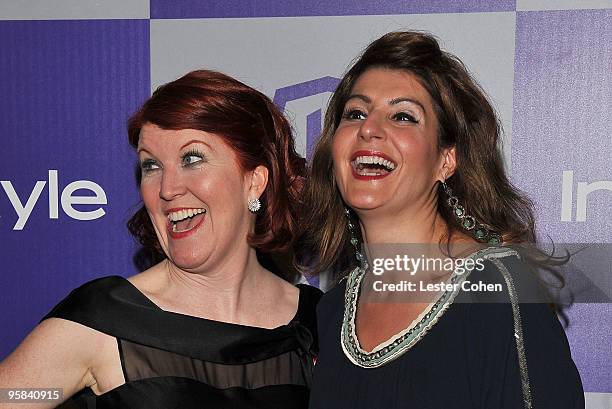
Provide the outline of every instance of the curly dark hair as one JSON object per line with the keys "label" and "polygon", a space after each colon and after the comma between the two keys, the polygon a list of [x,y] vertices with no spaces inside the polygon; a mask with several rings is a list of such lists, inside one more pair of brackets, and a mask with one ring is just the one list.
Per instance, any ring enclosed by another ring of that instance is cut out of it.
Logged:
{"label": "curly dark hair", "polygon": [[[414,31],[388,33],[371,43],[344,76],[329,103],[321,136],[315,148],[303,200],[305,205],[301,242],[301,251],[299,267],[304,273],[315,274],[330,270],[337,278],[347,273],[355,264],[354,252],[346,234],[347,221],[344,211],[345,206],[335,182],[331,147],[335,132],[341,120],[344,107],[356,82],[363,73],[372,68],[383,68],[413,73],[431,97],[439,126],[437,140],[438,149],[456,147],[457,165],[455,172],[446,182],[470,214],[483,225],[500,234],[505,243],[535,242],[533,207],[531,201],[512,185],[505,172],[499,144],[500,126],[494,110],[485,93],[470,75],[466,67],[457,57],[441,49],[437,40],[430,34]],[[448,241],[453,231],[462,229],[446,202],[446,195],[439,186],[437,210],[449,226]]]}

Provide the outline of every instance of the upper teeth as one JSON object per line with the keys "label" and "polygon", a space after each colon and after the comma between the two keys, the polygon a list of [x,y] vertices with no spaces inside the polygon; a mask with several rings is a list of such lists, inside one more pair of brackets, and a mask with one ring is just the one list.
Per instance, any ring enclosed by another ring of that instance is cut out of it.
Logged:
{"label": "upper teeth", "polygon": [[393,170],[396,165],[391,161],[378,156],[359,156],[352,161],[356,164],[354,165],[367,164],[376,164],[384,166],[387,170]]}
{"label": "upper teeth", "polygon": [[200,209],[195,208],[191,209],[184,209],[177,211],[169,213],[167,217],[170,222],[176,222],[201,213],[205,213],[207,211],[204,209]]}

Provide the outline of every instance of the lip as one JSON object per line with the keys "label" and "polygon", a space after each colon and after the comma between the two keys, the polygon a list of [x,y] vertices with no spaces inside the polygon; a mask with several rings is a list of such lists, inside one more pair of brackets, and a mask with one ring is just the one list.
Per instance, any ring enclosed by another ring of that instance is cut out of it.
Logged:
{"label": "lip", "polygon": [[[397,162],[384,153],[379,151],[369,150],[358,150],[352,154],[350,162],[354,161],[357,157],[362,156],[377,156],[395,163]],[[383,179],[391,174],[391,171],[383,175],[377,175],[371,176],[361,175],[356,172],[351,163],[349,164],[352,174],[355,179],[367,181]]]}
{"label": "lip", "polygon": [[[183,232],[174,232],[172,229],[172,222],[167,221],[166,225],[169,236],[173,239],[181,239],[195,233],[197,229],[201,226],[204,221],[206,217],[207,213],[202,213],[202,217],[200,221],[194,226],[190,230]],[[172,212],[184,210],[189,209],[200,208],[198,207],[181,207],[175,208],[168,209],[164,212],[166,216]]]}

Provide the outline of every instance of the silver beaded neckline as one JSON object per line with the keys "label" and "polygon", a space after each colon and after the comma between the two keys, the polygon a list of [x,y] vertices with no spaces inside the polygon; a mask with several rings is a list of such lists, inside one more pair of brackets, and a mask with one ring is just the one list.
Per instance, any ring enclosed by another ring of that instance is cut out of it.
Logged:
{"label": "silver beaded neckline", "polygon": [[[341,345],[346,356],[354,364],[363,368],[375,368],[397,359],[415,345],[419,340],[425,336],[430,329],[440,318],[452,303],[459,292],[460,284],[469,276],[470,270],[460,275],[455,269],[450,278],[449,283],[456,284],[455,290],[448,290],[442,293],[436,301],[431,303],[420,316],[419,320],[414,322],[405,330],[397,334],[375,348],[370,352],[363,350],[359,343],[356,333],[355,320],[360,288],[366,270],[362,267],[357,267],[349,274],[346,286],[344,316],[341,331]],[[466,258],[477,258],[490,249],[482,249]]]}

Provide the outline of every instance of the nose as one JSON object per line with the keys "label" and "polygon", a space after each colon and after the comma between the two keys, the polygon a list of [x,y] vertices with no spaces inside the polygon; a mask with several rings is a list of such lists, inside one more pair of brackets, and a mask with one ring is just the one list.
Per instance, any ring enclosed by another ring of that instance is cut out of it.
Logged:
{"label": "nose", "polygon": [[361,124],[359,137],[363,139],[368,141],[374,139],[385,139],[385,134],[384,127],[382,122],[384,119],[381,114],[371,113]]}
{"label": "nose", "polygon": [[177,170],[165,168],[163,172],[162,177],[159,194],[160,198],[166,201],[170,201],[184,194],[186,190],[186,187],[183,178],[180,173],[180,170]]}

